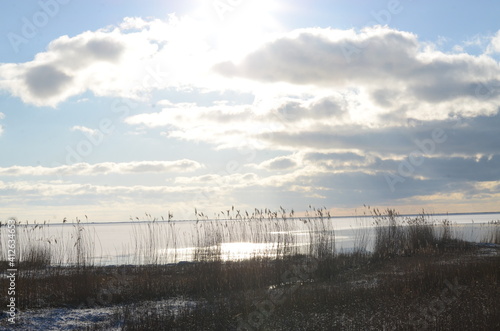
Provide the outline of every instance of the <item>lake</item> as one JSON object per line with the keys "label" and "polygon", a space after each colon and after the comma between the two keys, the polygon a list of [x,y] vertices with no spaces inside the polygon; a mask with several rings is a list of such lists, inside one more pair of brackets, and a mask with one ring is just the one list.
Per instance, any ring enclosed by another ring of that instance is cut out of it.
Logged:
{"label": "lake", "polygon": [[[70,264],[75,262],[78,255],[86,261],[99,265],[173,263],[211,258],[216,254],[223,260],[237,260],[260,256],[274,256],[278,254],[301,253],[310,253],[312,249],[310,243],[320,239],[338,251],[350,251],[357,249],[369,251],[372,249],[374,233],[374,218],[370,216],[356,216],[358,217],[306,218],[274,218],[218,220],[164,221],[154,220],[119,222],[71,222],[47,225],[31,224],[17,224],[18,254],[27,254],[31,246],[51,250],[52,263]],[[427,215],[426,219],[434,224],[437,232],[442,231],[441,221],[446,220],[451,222],[452,235],[457,238],[475,242],[487,241],[487,235],[493,225],[487,223],[500,219],[500,212],[486,214]],[[2,243],[2,256],[6,257],[7,229],[4,225],[1,229]],[[411,216],[400,216],[399,221],[404,219]]]}

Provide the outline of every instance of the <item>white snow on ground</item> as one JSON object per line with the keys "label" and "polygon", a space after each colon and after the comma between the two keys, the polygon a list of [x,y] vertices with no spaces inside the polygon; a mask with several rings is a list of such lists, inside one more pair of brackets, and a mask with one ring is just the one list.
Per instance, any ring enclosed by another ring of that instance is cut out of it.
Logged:
{"label": "white snow on ground", "polygon": [[[18,312],[15,325],[12,327],[5,318],[0,323],[0,330],[54,330],[75,330],[97,322],[103,322],[111,319],[117,308],[105,308],[79,309],[62,308],[27,310]],[[108,330],[120,330],[119,328]]]}
{"label": "white snow on ground", "polygon": [[[15,326],[12,326],[8,323],[6,314],[1,315],[0,326],[0,331],[21,330],[45,331],[72,330],[80,330],[95,323],[103,323],[113,320],[113,315],[119,312],[124,306],[107,307],[82,309],[74,308],[33,309],[20,311],[17,317]],[[175,314],[181,309],[192,308],[197,305],[197,302],[176,298],[166,300],[141,302],[130,306],[132,310],[144,311],[143,309],[147,307],[160,310],[168,310]],[[106,326],[106,330],[115,331],[121,330],[121,326],[117,323],[114,325]]]}

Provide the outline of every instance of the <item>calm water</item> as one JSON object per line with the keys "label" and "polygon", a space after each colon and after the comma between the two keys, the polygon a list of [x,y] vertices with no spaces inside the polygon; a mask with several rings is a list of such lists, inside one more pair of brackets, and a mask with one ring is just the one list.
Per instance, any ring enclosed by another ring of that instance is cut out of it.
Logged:
{"label": "calm water", "polygon": [[[216,251],[225,260],[234,260],[274,254],[278,251],[308,253],[310,248],[309,243],[319,237],[326,238],[339,250],[349,251],[363,242],[363,246],[370,251],[374,234],[372,217],[347,217],[343,218],[301,220],[297,219],[277,220],[239,220],[150,222],[144,221],[117,223],[91,223],[81,222],[78,227],[75,223],[55,224],[41,226],[31,225],[18,225],[17,234],[21,252],[26,245],[45,247],[52,250],[53,261],[64,263],[75,260],[77,249],[82,248],[93,263],[108,265],[114,264],[171,263],[182,261],[190,261],[202,256],[208,250]],[[427,218],[437,224],[436,231],[441,231],[440,223],[446,219],[453,223],[452,234],[461,239],[478,242],[484,240],[491,226],[488,222],[500,219],[500,214],[460,214],[458,215],[432,216]],[[2,227],[2,254],[6,256],[6,228]]]}

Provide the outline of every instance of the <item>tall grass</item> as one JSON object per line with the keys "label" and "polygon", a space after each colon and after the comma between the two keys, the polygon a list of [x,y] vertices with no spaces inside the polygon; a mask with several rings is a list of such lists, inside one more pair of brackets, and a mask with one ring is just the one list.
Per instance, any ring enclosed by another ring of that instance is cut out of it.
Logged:
{"label": "tall grass", "polygon": [[486,234],[484,236],[481,241],[484,243],[487,243],[491,244],[500,245],[500,220],[495,220],[497,221],[490,221],[486,226],[488,230]]}
{"label": "tall grass", "polygon": [[394,209],[388,209],[383,213],[374,208],[373,213],[375,237],[373,252],[373,256],[377,258],[390,258],[398,256],[408,256],[423,252],[460,246],[465,249],[469,244],[455,237],[452,231],[452,226],[450,220],[444,220],[439,224],[434,221],[430,216],[423,213],[413,217],[401,217]]}
{"label": "tall grass", "polygon": [[[368,319],[377,305],[397,311],[401,319],[409,313],[389,304],[404,306],[404,301],[393,299],[402,293],[404,298],[415,298],[440,289],[445,281],[456,276],[466,285],[487,277],[492,284],[498,284],[498,271],[488,262],[471,267],[464,262],[463,274],[456,268],[443,269],[433,264],[450,252],[445,249],[455,239],[448,221],[437,224],[425,214],[409,218],[401,217],[394,209],[385,211],[373,210],[374,236],[372,253],[367,252],[367,231],[358,232],[354,250],[349,253],[337,251],[334,227],[335,220],[325,208],[311,208],[305,216],[295,217],[293,211],[260,209],[247,212],[232,208],[222,212],[214,220],[197,211],[192,231],[186,235],[179,224],[172,221],[170,212],[168,219],[160,219],[147,214],[145,219],[137,219],[132,228],[133,247],[130,266],[97,266],[92,260],[99,239],[78,219],[62,228],[61,237],[49,237],[45,227],[25,224],[20,229],[19,243],[20,249],[19,300],[21,308],[66,306],[81,307],[122,304],[126,307],[117,315],[126,329],[195,329],[205,325],[207,329],[235,328],[239,319],[249,316],[271,295],[286,293],[274,309],[273,321],[287,330],[286,312],[292,311],[320,324],[311,314],[318,314],[339,321],[341,327],[359,329],[360,323],[343,321],[341,316],[353,316],[355,310],[368,314],[358,318],[374,328],[384,328],[384,323]],[[196,307],[187,308],[176,314],[144,307],[144,314],[132,314],[129,305],[138,302],[161,300],[175,297],[187,298],[198,303]],[[238,259],[228,260],[225,248],[228,243],[263,244],[263,251]],[[191,249],[189,255],[177,256],[179,249]],[[498,231],[492,233],[491,242],[498,240]],[[338,311],[345,315],[329,316]],[[483,270],[485,277],[473,270]],[[302,320],[292,319],[296,324]]]}
{"label": "tall grass", "polygon": [[[375,212],[375,243],[373,255],[362,258],[337,252],[334,248],[334,238],[324,235],[328,231],[328,215],[320,213],[299,220],[309,229],[309,241],[314,243],[314,247],[308,247],[306,258],[317,260],[317,266],[305,272],[301,268],[300,256],[275,254],[281,258],[255,258],[243,261],[222,263],[216,259],[211,262],[189,264],[183,267],[177,279],[192,290],[184,293],[198,299],[199,305],[182,309],[176,313],[151,307],[141,308],[133,315],[130,308],[124,308],[119,318],[126,330],[187,330],[194,329],[217,330],[234,329],[252,320],[248,316],[259,316],[248,329],[266,328],[275,330],[302,329],[419,329],[425,321],[430,329],[453,330],[466,326],[470,329],[494,329],[500,325],[499,308],[496,304],[500,274],[498,258],[476,260],[463,258],[454,263],[448,262],[471,250],[468,245],[457,246],[459,250],[446,250],[447,244],[454,241],[448,221],[437,225],[426,215],[403,219],[393,210],[383,213]],[[219,227],[215,243],[229,238]],[[284,299],[270,306],[270,300],[280,292]],[[444,289],[450,293],[450,284],[460,291],[444,296]],[[248,228],[251,238],[261,240],[252,229]],[[212,231],[215,224],[207,223]],[[215,242],[207,242],[208,247]]]}
{"label": "tall grass", "polygon": [[[93,260],[96,244],[95,238],[81,223],[78,218],[74,222],[65,224],[57,235],[48,231],[49,224],[25,223],[16,222],[16,268],[18,269],[16,294],[18,298],[18,304],[20,308],[31,307],[42,307],[51,306],[58,302],[62,305],[71,303],[75,305],[86,302],[91,293],[96,293],[98,279],[93,275],[94,267]],[[2,248],[2,260],[6,258],[6,250]],[[6,244],[2,236],[2,245]]]}

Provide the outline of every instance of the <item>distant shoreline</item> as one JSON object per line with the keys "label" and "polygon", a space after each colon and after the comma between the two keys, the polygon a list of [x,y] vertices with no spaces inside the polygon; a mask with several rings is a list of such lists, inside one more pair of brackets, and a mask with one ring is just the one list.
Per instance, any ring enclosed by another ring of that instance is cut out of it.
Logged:
{"label": "distant shoreline", "polygon": [[[190,222],[223,221],[238,221],[238,218],[221,218],[217,219],[213,218],[201,219],[174,220],[176,219],[168,220],[157,219],[151,220],[137,220],[137,219],[125,221],[94,221],[80,220],[80,224],[84,225],[89,224],[97,225],[108,224],[129,224],[151,222],[165,223],[172,222]],[[452,213],[425,213],[425,216],[444,216],[489,215],[500,215],[500,211],[495,212],[474,212]],[[357,215],[341,216],[331,215],[330,217],[324,216],[325,219],[342,219],[365,218],[373,218],[373,215],[363,214],[365,215]],[[27,224],[62,225],[66,225],[70,226],[76,223],[75,220],[69,220],[66,222],[50,222],[44,223],[40,222],[34,223],[30,222]],[[288,220],[297,220],[309,218],[319,218],[316,216],[295,216],[293,217],[287,217]],[[398,217],[412,217],[421,216],[423,213],[417,213],[413,214],[399,214]],[[247,218],[243,218],[247,221],[252,219]],[[382,214],[382,216],[387,216],[387,214]]]}

